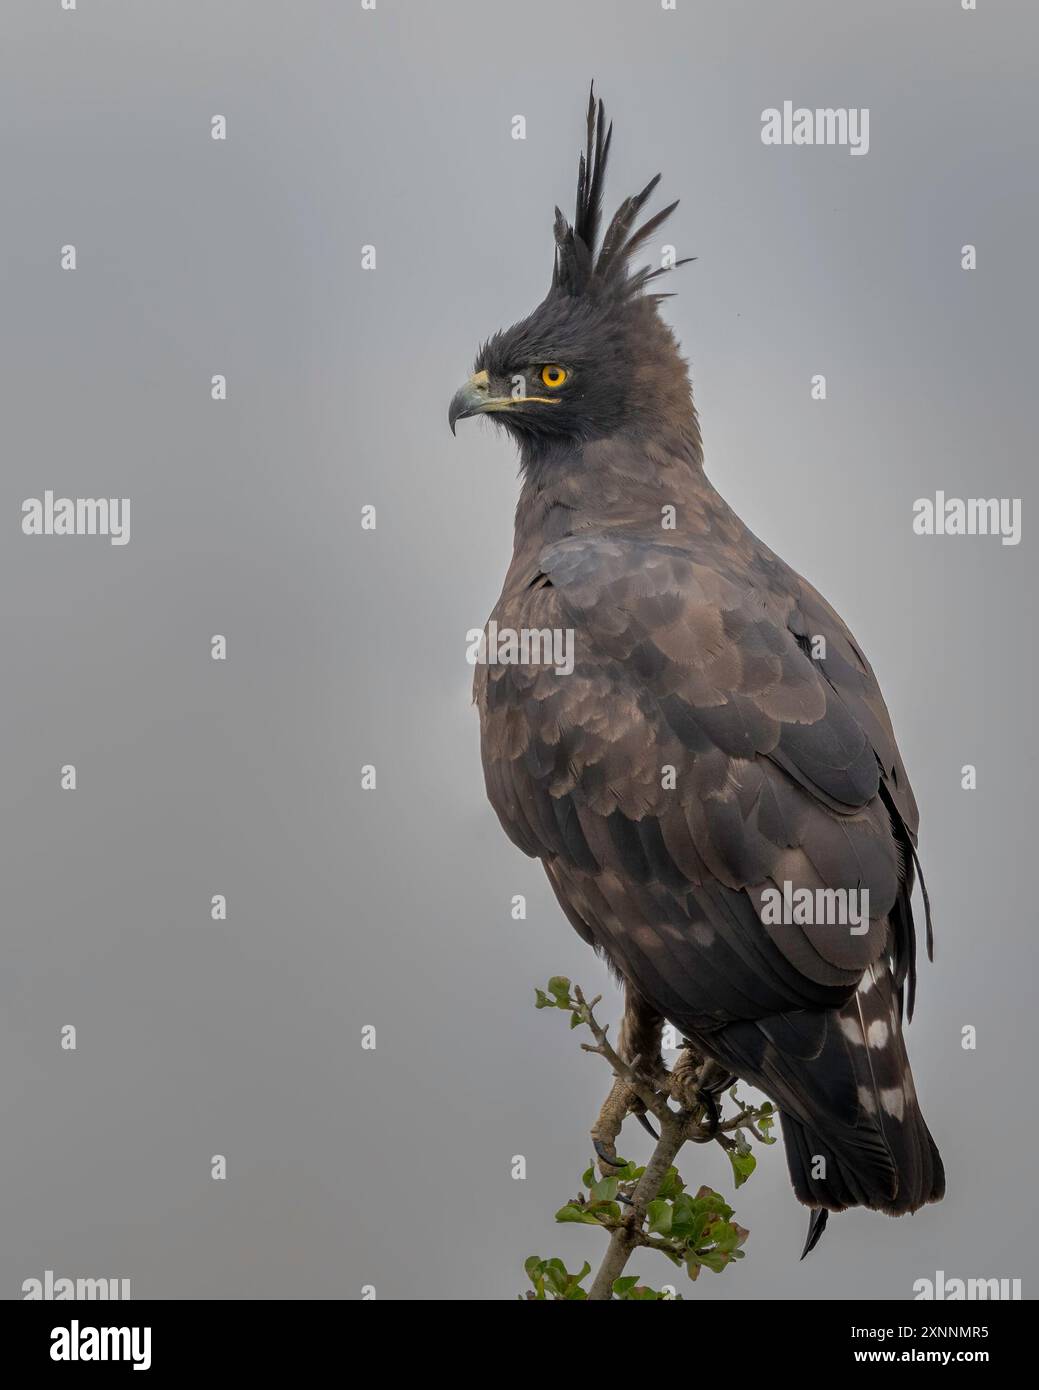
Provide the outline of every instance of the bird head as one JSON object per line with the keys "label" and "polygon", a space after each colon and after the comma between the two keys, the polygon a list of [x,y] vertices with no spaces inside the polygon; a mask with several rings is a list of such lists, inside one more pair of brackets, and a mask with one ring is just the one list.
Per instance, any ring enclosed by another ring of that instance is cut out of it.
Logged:
{"label": "bird head", "polygon": [[589,97],[586,148],[579,161],[576,212],[572,225],[555,209],[555,258],[551,285],[545,300],[525,319],[491,337],[478,352],[472,375],[452,399],[447,417],[453,433],[458,419],[486,414],[528,444],[540,440],[586,440],[607,435],[640,416],[684,400],[690,410],[688,378],[672,335],[655,310],[660,294],[643,292],[647,284],[673,266],[630,268],[631,257],[657,230],[678,204],[673,202],[639,226],[635,225],[661,176],[621,204],[598,243],[606,165],[613,132],[592,90]]}

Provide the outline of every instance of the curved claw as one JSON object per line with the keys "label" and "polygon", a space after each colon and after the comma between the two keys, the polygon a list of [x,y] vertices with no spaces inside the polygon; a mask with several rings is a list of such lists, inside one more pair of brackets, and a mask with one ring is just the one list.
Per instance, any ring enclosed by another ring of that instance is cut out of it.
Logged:
{"label": "curved claw", "polygon": [[634,1111],[635,1117],[643,1128],[657,1141],[660,1137],[648,1119],[645,1113],[641,1111]]}
{"label": "curved claw", "polygon": [[706,1121],[703,1127],[705,1132],[709,1135],[713,1135],[717,1132],[720,1122],[720,1114],[714,1094],[708,1090],[699,1090],[697,1094],[697,1098],[703,1106],[706,1112]]}
{"label": "curved claw", "polygon": [[618,1168],[626,1166],[626,1162],[618,1159],[615,1152],[611,1153],[604,1142],[597,1138],[593,1138],[593,1146],[598,1157],[601,1161]]}

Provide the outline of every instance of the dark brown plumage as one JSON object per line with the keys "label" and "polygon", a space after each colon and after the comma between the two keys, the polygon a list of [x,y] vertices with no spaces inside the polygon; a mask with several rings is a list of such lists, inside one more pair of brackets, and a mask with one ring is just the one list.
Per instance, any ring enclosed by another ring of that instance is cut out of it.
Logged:
{"label": "dark brown plumage", "polygon": [[[820,1211],[862,1205],[899,1215],[943,1196],[943,1167],[917,1103],[901,1030],[903,995],[911,1017],[915,990],[914,874],[918,811],[875,677],[849,630],[821,596],[749,531],[706,479],[687,369],[646,285],[662,272],[629,264],[672,208],[635,227],[656,180],[622,205],[597,248],[600,201],[611,132],[592,98],[573,227],[556,210],[556,263],[549,295],[532,315],[484,345],[473,377],[452,402],[451,420],[487,412],[517,438],[523,471],[513,558],[492,617],[500,629],[573,631],[574,670],[533,663],[478,665],[475,685],[488,796],[508,836],[526,853],[541,859],[563,910],[583,938],[605,955],[627,985],[630,1013],[668,1019],[706,1055],[767,1093],[780,1107],[792,1182],[799,1199]],[[768,924],[763,894],[781,886],[869,891],[869,926]]]}

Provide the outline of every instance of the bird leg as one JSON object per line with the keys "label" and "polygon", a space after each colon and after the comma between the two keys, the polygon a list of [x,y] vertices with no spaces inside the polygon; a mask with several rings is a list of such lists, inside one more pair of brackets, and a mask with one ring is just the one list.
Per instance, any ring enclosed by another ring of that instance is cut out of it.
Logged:
{"label": "bird leg", "polygon": [[717,1130],[721,1119],[717,1098],[735,1079],[731,1073],[715,1061],[701,1058],[694,1049],[694,1045],[686,1039],[670,1075],[670,1096],[686,1111],[701,1109],[705,1112],[704,1130],[712,1136]]}
{"label": "bird leg", "polygon": [[622,1166],[617,1156],[616,1141],[627,1115],[639,1102],[633,1090],[623,1078],[617,1078],[606,1099],[591,1132],[594,1148],[604,1175],[608,1175],[610,1169]]}
{"label": "bird leg", "polygon": [[[618,1037],[617,1052],[654,1090],[667,1090],[668,1073],[661,1055],[662,1017],[629,985],[626,990],[625,1009]],[[625,1118],[631,1112],[654,1138],[658,1137],[646,1117],[645,1106],[628,1082],[622,1077],[617,1077],[591,1131],[594,1146],[603,1174],[608,1175],[611,1168],[621,1166],[617,1158],[616,1143]]]}

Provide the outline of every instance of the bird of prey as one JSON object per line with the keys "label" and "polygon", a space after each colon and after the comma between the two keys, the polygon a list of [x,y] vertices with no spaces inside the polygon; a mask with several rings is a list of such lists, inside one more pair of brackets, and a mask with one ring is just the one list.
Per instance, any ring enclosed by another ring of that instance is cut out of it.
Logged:
{"label": "bird of prey", "polygon": [[[475,683],[487,795],[508,837],[525,853],[541,860],[564,913],[582,937],[607,959],[627,991],[620,1044],[628,1057],[658,1055],[662,1023],[668,1020],[726,1083],[740,1076],[778,1105],[795,1196],[811,1208],[807,1254],[831,1212],[861,1206],[899,1216],[943,1197],[942,1160],[921,1114],[903,1039],[903,1006],[911,1019],[916,984],[914,910],[918,810],[876,678],[856,639],[826,600],[750,531],[707,480],[687,366],[659,310],[658,278],[667,267],[632,264],[677,204],[638,221],[660,177],[623,202],[599,239],[601,204],[612,131],[592,90],[572,226],[556,208],[554,269],[547,297],[529,316],[484,343],[471,377],[450,402],[449,422],[486,413],[516,440],[522,475],[512,559],[492,619],[498,634],[513,633],[507,657],[477,665]],[[572,663],[523,642],[523,634],[572,634]],[[837,909],[843,895],[861,905],[858,923]],[[930,915],[924,892],[928,954],[933,954]]]}

